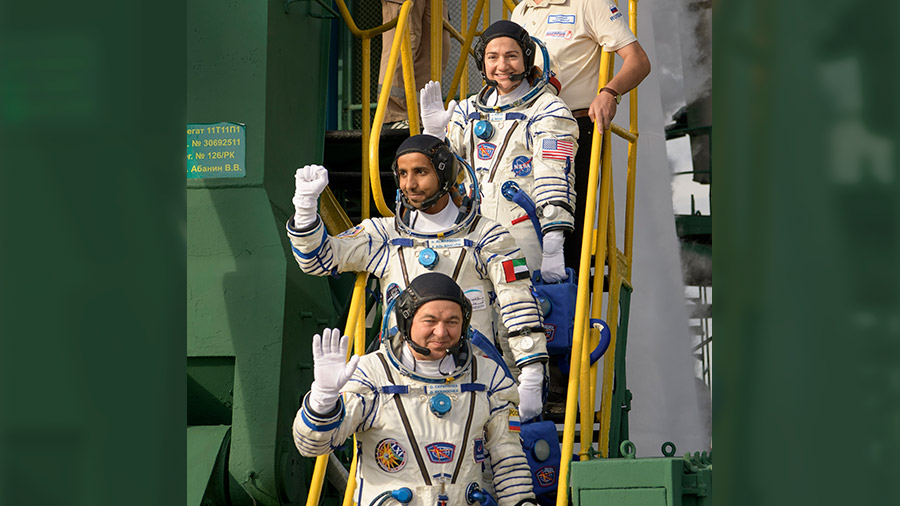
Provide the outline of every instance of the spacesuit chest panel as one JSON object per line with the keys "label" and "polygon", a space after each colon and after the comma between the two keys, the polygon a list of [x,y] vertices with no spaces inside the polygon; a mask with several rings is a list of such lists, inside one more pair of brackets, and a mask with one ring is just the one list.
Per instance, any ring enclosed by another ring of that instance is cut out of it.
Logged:
{"label": "spacesuit chest panel", "polygon": [[408,285],[409,281],[422,274],[429,272],[440,272],[453,278],[461,287],[472,304],[473,313],[471,322],[474,328],[486,335],[493,335],[494,316],[491,306],[493,294],[493,285],[487,275],[476,268],[475,250],[471,242],[460,238],[448,238],[441,240],[426,241],[417,242],[413,245],[391,244],[390,262],[381,278],[382,295],[386,308]]}
{"label": "spacesuit chest panel", "polygon": [[[481,213],[507,227],[511,225],[510,221],[524,214],[519,206],[504,198],[501,192],[501,185],[507,181],[515,181],[523,191],[530,195],[533,191],[534,185],[532,153],[526,149],[528,132],[527,117],[519,112],[471,114],[464,134],[469,141],[470,159],[476,170],[482,195]],[[479,121],[491,124],[492,134],[489,139],[480,138],[478,134],[484,131],[483,125],[479,128]]]}
{"label": "spacesuit chest panel", "polygon": [[[380,393],[372,426],[356,436],[363,461],[372,463],[361,468],[360,477],[369,488],[378,489],[398,484],[439,486],[441,482],[466,484],[481,479],[481,462],[485,459],[483,427],[491,415],[486,390],[458,391],[461,384],[469,384],[470,373],[448,385],[435,385],[445,388],[443,393],[437,390],[425,391],[427,385],[400,375],[394,369],[393,382],[385,376],[377,381],[390,387],[394,393]],[[445,395],[449,401],[449,409],[439,417],[433,410],[433,399],[439,395]],[[409,387],[409,393],[396,393],[397,387]],[[403,408],[398,407],[395,397],[399,397]]]}

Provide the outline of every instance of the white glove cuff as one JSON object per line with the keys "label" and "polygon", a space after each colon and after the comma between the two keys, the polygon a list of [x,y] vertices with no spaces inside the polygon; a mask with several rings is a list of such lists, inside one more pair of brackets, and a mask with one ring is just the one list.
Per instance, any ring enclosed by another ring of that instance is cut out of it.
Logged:
{"label": "white glove cuff", "polygon": [[563,253],[564,235],[561,230],[554,230],[544,234],[543,243],[543,257],[550,257]]}
{"label": "white glove cuff", "polygon": [[524,387],[541,387],[543,382],[543,365],[539,363],[532,363],[522,367],[519,377],[519,383]]}
{"label": "white glove cuff", "polygon": [[323,389],[314,381],[311,386],[308,400],[310,408],[318,414],[323,415],[331,412],[335,407],[340,396],[340,392],[326,389]]}
{"label": "white glove cuff", "polygon": [[294,228],[299,230],[307,228],[315,223],[317,215],[316,208],[295,208],[294,221]]}

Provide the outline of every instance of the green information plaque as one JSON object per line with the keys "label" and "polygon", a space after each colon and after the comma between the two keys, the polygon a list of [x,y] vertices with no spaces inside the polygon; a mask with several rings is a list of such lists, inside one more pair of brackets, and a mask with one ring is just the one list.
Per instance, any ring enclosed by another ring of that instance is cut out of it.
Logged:
{"label": "green information plaque", "polygon": [[220,178],[245,177],[245,123],[219,122],[217,123],[187,124],[187,178]]}

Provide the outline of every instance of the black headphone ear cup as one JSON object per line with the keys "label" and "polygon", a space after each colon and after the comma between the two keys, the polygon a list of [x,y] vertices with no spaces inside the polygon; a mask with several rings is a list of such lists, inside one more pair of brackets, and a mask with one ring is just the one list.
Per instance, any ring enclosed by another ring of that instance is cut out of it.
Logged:
{"label": "black headphone ear cup", "polygon": [[484,67],[483,61],[485,56],[485,48],[486,44],[484,43],[483,39],[479,39],[476,43],[474,49],[474,55],[476,62],[476,66],[479,71],[483,73]]}

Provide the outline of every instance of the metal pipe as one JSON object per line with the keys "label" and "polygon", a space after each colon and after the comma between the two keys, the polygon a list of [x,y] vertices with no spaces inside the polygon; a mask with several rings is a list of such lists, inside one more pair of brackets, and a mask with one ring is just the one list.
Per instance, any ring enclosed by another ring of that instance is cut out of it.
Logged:
{"label": "metal pipe", "polygon": [[[374,121],[374,128],[370,135],[369,150],[368,156],[369,162],[370,181],[372,189],[372,194],[379,212],[385,217],[392,217],[393,213],[388,207],[384,198],[379,175],[379,150],[380,132],[383,122],[386,106],[390,92],[390,86],[383,85],[379,98]],[[387,76],[393,76],[396,69],[397,56],[403,38],[402,34],[406,28],[411,2],[410,0],[406,0],[402,5],[398,16],[397,31],[401,36],[394,36],[388,64],[385,74]]]}
{"label": "metal pipe", "polygon": [[[368,165],[368,158],[369,138],[371,126],[370,119],[370,89],[371,73],[370,69],[371,51],[371,41],[368,37],[361,40],[362,58],[362,81],[361,128],[362,132],[361,147],[362,151],[361,156],[362,161],[361,174],[361,218],[366,219],[371,216],[370,201],[371,201]],[[390,86],[390,80],[387,85]]]}
{"label": "metal pipe", "polygon": [[443,2],[439,0],[430,0],[431,5],[430,28],[430,79],[433,81],[441,81],[442,56],[442,47],[443,7]]}
{"label": "metal pipe", "polygon": [[[483,11],[484,13],[485,0],[478,0],[469,25],[466,34],[465,40],[461,47],[470,47],[476,31],[477,31],[477,21]],[[467,57],[466,52],[461,52],[460,59],[457,64],[447,97],[444,103],[445,107],[456,94],[457,88],[459,84]],[[464,97],[460,97],[461,101]]]}
{"label": "metal pipe", "polygon": [[402,34],[403,40],[401,47],[401,60],[403,72],[402,72],[409,125],[410,135],[417,135],[420,133],[419,122],[419,116],[417,107],[417,92],[415,82],[414,66],[412,58],[411,47],[411,37],[408,23]]}
{"label": "metal pipe", "polygon": [[[365,294],[365,283],[368,275],[367,271],[357,274],[347,320],[344,332],[345,335],[352,335],[351,332],[356,327],[358,318],[358,308],[362,303],[364,306]],[[317,456],[309,491],[306,506],[317,506],[319,501],[324,480],[326,468],[328,464],[329,454]],[[353,479],[347,482],[350,489],[350,483],[355,483]]]}

